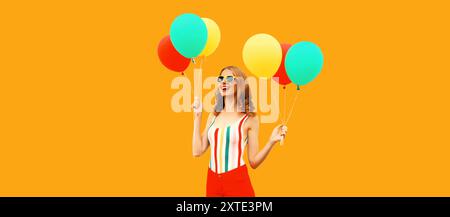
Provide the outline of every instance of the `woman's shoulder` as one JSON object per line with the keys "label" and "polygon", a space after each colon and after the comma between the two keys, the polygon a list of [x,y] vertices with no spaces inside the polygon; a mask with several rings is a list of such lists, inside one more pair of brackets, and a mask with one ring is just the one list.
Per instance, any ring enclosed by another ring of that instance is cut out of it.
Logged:
{"label": "woman's shoulder", "polygon": [[207,121],[208,123],[215,119],[216,116],[215,116],[214,112],[209,112],[208,115]]}
{"label": "woman's shoulder", "polygon": [[257,115],[248,115],[248,117],[246,123],[247,126],[252,127],[259,126],[259,119]]}

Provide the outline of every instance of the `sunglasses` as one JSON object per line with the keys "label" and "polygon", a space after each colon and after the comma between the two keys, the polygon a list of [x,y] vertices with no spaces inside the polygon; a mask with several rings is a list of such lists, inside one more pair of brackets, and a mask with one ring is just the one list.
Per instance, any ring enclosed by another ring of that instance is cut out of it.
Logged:
{"label": "sunglasses", "polygon": [[218,76],[217,78],[217,82],[219,82],[219,83],[224,81],[224,79],[227,83],[231,83],[233,80],[234,82],[235,76],[225,76],[227,77],[222,76]]}

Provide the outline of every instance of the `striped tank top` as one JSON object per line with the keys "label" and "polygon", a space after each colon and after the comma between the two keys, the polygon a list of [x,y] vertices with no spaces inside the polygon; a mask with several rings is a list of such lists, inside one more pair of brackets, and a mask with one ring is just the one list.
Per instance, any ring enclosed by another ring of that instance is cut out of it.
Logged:
{"label": "striped tank top", "polygon": [[207,133],[209,142],[211,147],[211,155],[210,159],[209,168],[214,172],[219,174],[227,172],[237,168],[245,164],[245,162],[243,159],[243,153],[247,142],[247,138],[244,139],[243,125],[245,121],[248,117],[247,113],[241,118],[237,121],[224,127],[220,128],[213,126],[216,119],[216,115],[214,118],[208,129]]}

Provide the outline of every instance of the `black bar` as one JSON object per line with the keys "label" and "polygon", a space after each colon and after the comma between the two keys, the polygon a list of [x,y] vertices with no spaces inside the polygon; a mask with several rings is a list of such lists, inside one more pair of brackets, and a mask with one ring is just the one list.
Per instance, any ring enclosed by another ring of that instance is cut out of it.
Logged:
{"label": "black bar", "polygon": [[120,214],[128,216],[160,216],[156,213],[166,216],[269,216],[288,214],[292,216],[306,216],[304,214],[311,213],[315,215],[324,214],[359,214],[363,217],[367,214],[401,214],[409,212],[417,213],[421,212],[428,214],[439,211],[442,216],[450,213],[450,198],[446,197],[267,197],[245,198],[214,198],[192,197],[2,197],[0,201],[0,213],[10,211],[14,213],[27,212],[43,214],[77,214],[81,215],[88,214]]}

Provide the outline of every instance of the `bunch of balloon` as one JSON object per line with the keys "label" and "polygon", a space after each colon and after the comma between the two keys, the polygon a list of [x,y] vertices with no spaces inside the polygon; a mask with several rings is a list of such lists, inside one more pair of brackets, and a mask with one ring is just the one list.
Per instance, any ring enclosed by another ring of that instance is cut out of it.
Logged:
{"label": "bunch of balloon", "polygon": [[[293,101],[290,107],[288,116],[284,115],[283,125],[287,125],[291,117],[300,91],[300,87],[307,84],[316,78],[321,71],[323,67],[324,60],[322,52],[319,46],[311,42],[299,42],[290,47],[287,51],[286,55],[284,59],[284,65],[285,69],[283,69],[287,76],[289,80],[297,86],[297,91]],[[280,75],[281,78],[285,75]]]}
{"label": "bunch of balloon", "polygon": [[[305,85],[315,79],[322,69],[323,65],[323,55],[320,48],[312,42],[301,42],[297,43],[292,46],[286,43],[281,44],[273,37],[267,34],[256,34],[248,39],[243,48],[243,59],[246,66],[251,73],[260,78],[266,78],[270,77],[283,86],[283,107],[284,111],[282,114],[282,126],[287,126],[288,122],[292,115],[301,85]],[[289,109],[289,113],[287,113],[287,107],[286,103],[287,95],[286,85],[290,84],[291,82],[297,85],[297,92]],[[280,143],[283,144],[283,138]]]}
{"label": "bunch of balloon", "polygon": [[188,13],[182,14],[175,18],[170,27],[170,34],[161,40],[158,47],[158,56],[163,65],[169,69],[174,71],[183,73],[189,65],[190,60],[195,64],[197,58],[201,57],[203,60],[205,56],[211,55],[215,51],[219,44],[221,35],[218,25],[212,20],[208,18],[200,18],[198,15]]}

